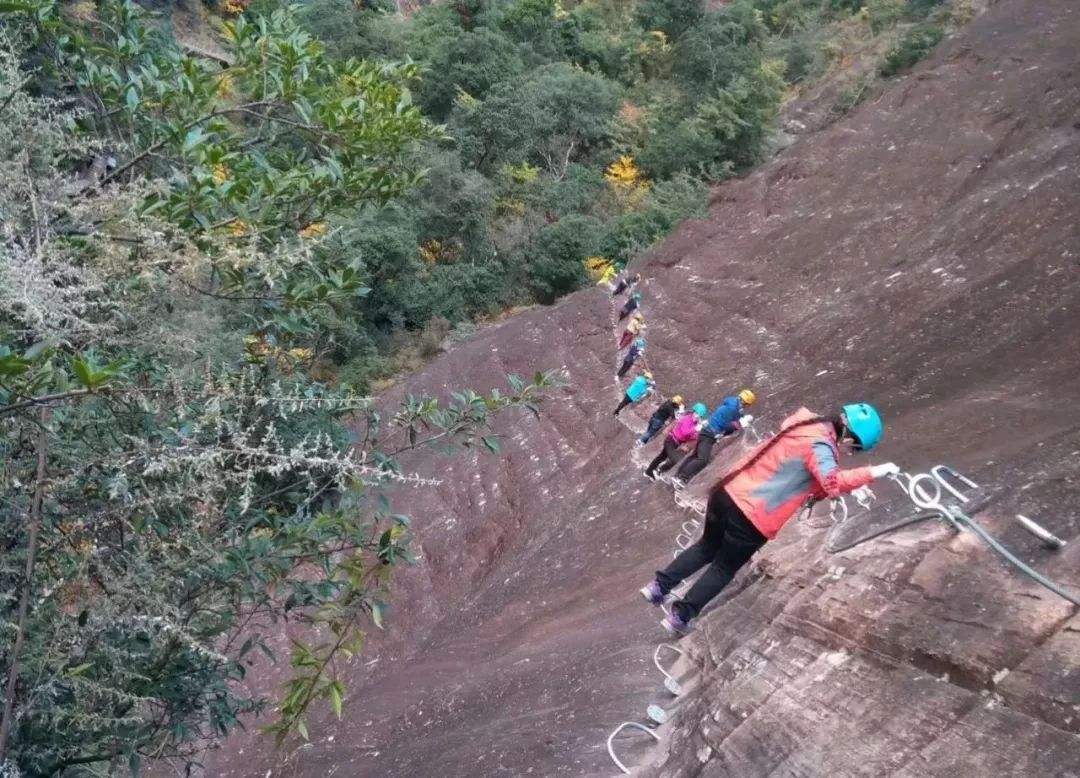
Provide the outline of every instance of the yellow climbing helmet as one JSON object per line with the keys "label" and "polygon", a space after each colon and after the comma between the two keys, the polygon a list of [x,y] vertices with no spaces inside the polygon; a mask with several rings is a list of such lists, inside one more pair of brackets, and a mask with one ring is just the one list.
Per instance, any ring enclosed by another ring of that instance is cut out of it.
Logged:
{"label": "yellow climbing helmet", "polygon": [[674,404],[679,405],[683,405],[684,403],[683,397],[680,395],[674,395],[671,399]]}
{"label": "yellow climbing helmet", "polygon": [[651,371],[647,370],[646,369],[643,373],[644,377],[648,380],[652,380],[653,379],[653,375]]}
{"label": "yellow climbing helmet", "polygon": [[756,395],[751,389],[744,389],[739,392],[738,396],[744,405],[748,406],[753,405],[756,401]]}

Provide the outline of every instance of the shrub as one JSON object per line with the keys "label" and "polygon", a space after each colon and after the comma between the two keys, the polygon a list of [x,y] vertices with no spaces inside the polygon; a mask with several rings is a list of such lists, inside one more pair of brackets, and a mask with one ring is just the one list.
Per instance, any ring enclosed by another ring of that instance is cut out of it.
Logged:
{"label": "shrub", "polygon": [[778,53],[782,56],[784,64],[784,80],[789,84],[797,84],[811,77],[818,75],[824,68],[824,58],[818,44],[811,38],[805,35],[801,35],[791,39]]}
{"label": "shrub", "polygon": [[701,0],[643,0],[638,7],[637,12],[638,21],[645,31],[662,30],[670,39],[676,39],[699,23],[705,15],[705,3]]}
{"label": "shrub", "polygon": [[830,112],[836,116],[845,115],[866,99],[870,92],[873,81],[871,75],[864,75],[849,85],[840,90]]}
{"label": "shrub", "polygon": [[880,67],[880,72],[883,77],[889,77],[908,69],[926,56],[942,39],[944,35],[943,29],[935,25],[919,25],[909,29],[887,54],[884,61]]}
{"label": "shrub", "polygon": [[539,231],[532,246],[533,255],[529,264],[530,280],[538,299],[545,304],[550,304],[560,296],[578,288],[588,281],[583,262],[587,257],[595,254],[601,227],[600,223],[595,219],[583,216],[569,216]]}
{"label": "shrub", "polygon": [[421,356],[427,358],[432,357],[442,352],[444,341],[451,330],[452,326],[449,320],[441,316],[433,316],[426,324],[420,334],[418,345]]}
{"label": "shrub", "polygon": [[905,0],[867,0],[865,7],[867,19],[872,33],[876,35],[894,26],[903,16],[908,4]]}
{"label": "shrub", "polygon": [[946,0],[908,0],[907,4],[906,15],[912,19],[923,19],[942,6]]}
{"label": "shrub", "polygon": [[439,120],[445,119],[453,105],[455,96],[462,91],[475,98],[483,97],[492,87],[505,82],[522,71],[524,66],[513,42],[494,31],[484,28],[473,31],[458,32],[451,37],[441,38],[435,43],[426,62],[427,68],[420,85],[419,92],[421,103],[426,111]]}

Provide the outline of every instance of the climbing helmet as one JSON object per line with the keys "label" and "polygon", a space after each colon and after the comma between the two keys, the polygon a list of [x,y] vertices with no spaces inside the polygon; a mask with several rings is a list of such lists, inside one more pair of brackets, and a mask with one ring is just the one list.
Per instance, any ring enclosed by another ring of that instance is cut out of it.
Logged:
{"label": "climbing helmet", "polygon": [[858,448],[864,451],[870,451],[879,443],[883,435],[883,423],[877,410],[871,405],[864,403],[855,403],[842,406],[846,422],[846,426],[856,440]]}

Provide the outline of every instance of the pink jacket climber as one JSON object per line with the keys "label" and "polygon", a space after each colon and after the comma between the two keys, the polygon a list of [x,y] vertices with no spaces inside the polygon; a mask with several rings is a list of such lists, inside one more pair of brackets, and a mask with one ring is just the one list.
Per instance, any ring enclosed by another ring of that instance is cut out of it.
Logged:
{"label": "pink jacket climber", "polygon": [[[807,408],[801,408],[782,422],[778,441],[757,461],[738,474],[724,487],[733,501],[764,537],[772,539],[808,498],[820,499],[837,497],[874,481],[870,466],[844,470],[839,467],[836,434],[832,425],[824,422],[788,429],[799,423],[816,417]],[[766,441],[753,449],[732,468],[733,473],[771,441]]]}
{"label": "pink jacket climber", "polygon": [[686,443],[695,441],[698,436],[698,431],[697,427],[699,420],[694,413],[687,413],[679,418],[669,434],[675,442],[681,445]]}

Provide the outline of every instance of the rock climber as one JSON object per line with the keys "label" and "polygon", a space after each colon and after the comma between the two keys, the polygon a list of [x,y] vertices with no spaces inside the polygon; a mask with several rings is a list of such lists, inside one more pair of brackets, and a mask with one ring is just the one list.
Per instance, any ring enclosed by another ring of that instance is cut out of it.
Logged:
{"label": "rock climber", "polygon": [[612,297],[616,297],[626,291],[632,290],[635,285],[640,282],[641,277],[638,272],[630,276],[622,275],[612,289]]}
{"label": "rock climber", "polygon": [[743,389],[737,395],[726,397],[713,412],[700,432],[693,455],[683,460],[676,477],[672,482],[675,489],[680,489],[709,463],[713,446],[718,438],[734,434],[754,418],[744,414],[745,409],[756,402],[756,395],[751,389]]}
{"label": "rock climber", "polygon": [[618,378],[622,378],[639,358],[644,355],[646,347],[646,342],[644,338],[638,337],[633,342],[627,353],[617,374]]}
{"label": "rock climber", "polygon": [[708,414],[708,408],[702,403],[698,403],[693,406],[692,412],[681,416],[665,438],[662,450],[649,464],[643,474],[652,480],[656,479],[657,468],[662,473],[675,466],[681,457],[680,446],[696,441],[699,433],[699,424],[703,422]]}
{"label": "rock climber", "polygon": [[628,387],[622,399],[612,414],[616,416],[628,405],[638,402],[650,394],[651,394],[655,387],[655,383],[651,372],[646,370],[640,375],[635,378]]}
{"label": "rock climber", "polygon": [[635,312],[623,333],[619,342],[618,349],[622,350],[628,347],[635,337],[639,335],[646,327],[643,314],[639,312]]}
{"label": "rock climber", "polygon": [[894,463],[849,469],[839,468],[839,448],[870,452],[879,442],[884,431],[881,419],[874,406],[860,403],[843,406],[840,415],[821,417],[803,407],[783,421],[778,435],[758,445],[713,485],[708,502],[701,540],[678,555],[665,569],[658,571],[654,580],[639,591],[651,604],[660,605],[675,586],[708,564],[708,568],[681,599],[672,602],[671,612],[660,624],[676,637],[690,632],[690,623],[764,543],[772,539],[807,500],[833,498],[856,490],[879,478],[900,472]]}
{"label": "rock climber", "polygon": [[642,297],[640,292],[634,292],[620,310],[619,317],[619,321],[623,320],[632,313],[639,307]]}
{"label": "rock climber", "polygon": [[676,395],[659,405],[650,418],[645,432],[638,440],[638,445],[646,445],[669,421],[684,413],[684,407],[682,395]]}

